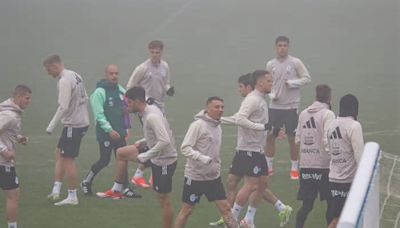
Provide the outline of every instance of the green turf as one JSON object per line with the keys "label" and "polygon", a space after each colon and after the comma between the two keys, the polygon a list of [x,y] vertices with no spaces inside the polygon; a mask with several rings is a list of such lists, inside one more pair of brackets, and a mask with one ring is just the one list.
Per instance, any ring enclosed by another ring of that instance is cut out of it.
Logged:
{"label": "green turf", "polygon": [[[152,39],[162,39],[166,45],[164,56],[171,66],[172,82],[176,89],[176,95],[167,101],[167,115],[176,135],[178,148],[192,117],[203,105],[207,97],[217,94],[225,99],[225,112],[229,115],[238,109],[241,99],[238,94],[236,82],[238,75],[265,67],[266,61],[274,56],[273,42],[276,36],[284,34],[291,38],[291,53],[301,58],[309,69],[313,82],[302,90],[302,109],[313,101],[314,86],[319,83],[328,83],[333,89],[333,110],[337,111],[339,97],[347,93],[354,93],[360,100],[360,121],[363,126],[366,141],[374,140],[380,143],[384,151],[399,155],[400,118],[399,81],[400,70],[399,63],[400,47],[399,4],[397,0],[312,1],[308,0],[284,1],[244,0],[172,0],[166,1],[154,0],[138,1],[114,0],[59,1],[47,0],[8,0],[0,2],[0,98],[5,100],[17,83],[26,83],[34,89],[32,106],[25,112],[24,131],[32,140],[27,147],[18,147],[17,169],[21,184],[21,196],[19,220],[22,227],[160,227],[160,216],[157,203],[151,191],[142,191],[144,200],[101,200],[94,197],[80,197],[80,206],[57,208],[46,202],[46,196],[52,188],[54,149],[60,129],[51,136],[45,135],[45,129],[56,109],[56,81],[46,74],[41,65],[42,60],[47,54],[59,53],[66,65],[83,76],[88,90],[92,91],[106,64],[114,63],[120,66],[120,82],[125,85],[134,67],[147,58],[146,45]],[[274,175],[271,179],[270,187],[282,200],[292,205],[296,211],[300,205],[295,199],[298,183],[289,180],[288,148],[286,143],[279,142]],[[83,176],[98,157],[98,146],[95,140],[92,126],[82,145],[81,154],[78,160],[79,176]],[[203,199],[188,222],[188,228],[207,227],[208,222],[219,218],[215,207]],[[233,154],[235,143],[235,127],[224,127],[224,139],[221,153],[224,170],[224,179]],[[277,214],[271,205],[262,203],[256,217],[257,227],[278,227]],[[184,159],[179,155],[179,164],[174,180],[173,203],[177,213],[180,204]],[[111,186],[114,167],[113,163],[96,178],[94,189],[100,192]],[[318,202],[308,220],[307,227],[323,227],[325,205]],[[386,210],[384,218],[396,220],[398,208]],[[4,203],[0,204],[0,227],[4,226]],[[385,221],[384,226],[389,227],[395,222]],[[136,139],[140,133],[136,127],[134,133]],[[295,226],[293,218],[288,228]],[[131,175],[135,166],[130,166]],[[391,165],[389,160],[385,165]]]}

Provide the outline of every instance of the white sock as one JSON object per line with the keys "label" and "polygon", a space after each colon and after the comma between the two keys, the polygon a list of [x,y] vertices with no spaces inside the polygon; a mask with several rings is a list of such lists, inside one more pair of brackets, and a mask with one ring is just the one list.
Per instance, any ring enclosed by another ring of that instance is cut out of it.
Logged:
{"label": "white sock", "polygon": [[265,157],[267,161],[268,169],[271,170],[273,169],[273,159],[275,158],[266,156]]}
{"label": "white sock", "polygon": [[68,189],[68,194],[67,198],[70,199],[77,199],[77,190],[75,189]]}
{"label": "white sock", "polygon": [[249,206],[246,214],[244,220],[245,218],[245,221],[251,224],[254,224],[254,218],[257,208],[252,208],[254,207]]}
{"label": "white sock", "polygon": [[298,161],[296,160],[291,160],[291,170],[298,170]]}
{"label": "white sock", "polygon": [[142,178],[144,173],[143,171],[138,168],[137,168],[134,175],[135,178]]}
{"label": "white sock", "polygon": [[231,211],[235,219],[238,220],[238,218],[243,207],[239,205],[236,203],[235,202],[231,210]]}
{"label": "white sock", "polygon": [[17,228],[17,222],[9,222],[8,224],[8,228]]}
{"label": "white sock", "polygon": [[62,182],[56,181],[55,181],[53,186],[52,193],[55,194],[60,194],[61,189],[62,185]]}
{"label": "white sock", "polygon": [[112,189],[113,192],[121,192],[123,187],[123,185],[119,183],[115,182],[114,183]]}
{"label": "white sock", "polygon": [[274,204],[275,208],[279,211],[277,212],[282,212],[280,211],[284,210],[285,206],[285,204],[283,204],[280,200],[276,200],[278,201]]}

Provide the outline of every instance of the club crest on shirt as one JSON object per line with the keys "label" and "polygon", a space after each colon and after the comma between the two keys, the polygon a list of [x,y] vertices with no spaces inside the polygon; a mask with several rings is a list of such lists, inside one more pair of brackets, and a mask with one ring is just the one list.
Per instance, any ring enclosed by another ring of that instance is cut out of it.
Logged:
{"label": "club crest on shirt", "polygon": [[105,147],[109,147],[110,145],[110,141],[104,141],[104,145]]}

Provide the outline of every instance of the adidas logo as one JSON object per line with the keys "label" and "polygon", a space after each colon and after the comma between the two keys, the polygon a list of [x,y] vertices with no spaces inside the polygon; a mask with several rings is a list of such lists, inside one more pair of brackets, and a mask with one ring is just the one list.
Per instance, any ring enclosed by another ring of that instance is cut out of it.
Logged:
{"label": "adidas logo", "polygon": [[316,128],[316,126],[315,122],[314,117],[311,117],[310,120],[306,121],[306,124],[302,126],[304,127],[302,128]]}
{"label": "adidas logo", "polygon": [[331,139],[342,139],[342,135],[340,131],[339,126],[331,133],[332,134],[328,137]]}

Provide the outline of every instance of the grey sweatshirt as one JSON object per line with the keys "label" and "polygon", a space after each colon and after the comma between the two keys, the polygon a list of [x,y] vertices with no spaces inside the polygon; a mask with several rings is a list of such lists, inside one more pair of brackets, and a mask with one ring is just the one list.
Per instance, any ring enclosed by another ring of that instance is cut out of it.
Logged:
{"label": "grey sweatshirt", "polygon": [[147,105],[142,115],[144,138],[150,149],[146,152],[139,155],[138,157],[140,161],[144,162],[151,159],[151,162],[158,166],[170,165],[177,160],[177,152],[175,146],[175,142],[169,124],[167,120],[160,110],[160,109],[153,105]]}
{"label": "grey sweatshirt", "polygon": [[147,97],[151,97],[155,99],[157,106],[159,106],[162,111],[164,110],[164,104],[166,95],[166,91],[171,87],[170,82],[170,71],[167,62],[163,61],[156,65],[152,63],[150,59],[149,59],[144,62],[135,68],[127,84],[127,90],[135,86],[141,86],[145,89]]}
{"label": "grey sweatshirt", "polygon": [[[17,138],[20,133],[21,129],[21,120],[23,111],[18,105],[14,103],[11,98],[1,103],[0,104],[0,153],[7,150],[15,153],[16,148]],[[7,161],[0,155],[0,166],[14,166],[13,161]]]}
{"label": "grey sweatshirt", "polygon": [[59,80],[57,85],[58,91],[58,102],[59,106],[56,112],[48,126],[46,130],[47,132],[52,133],[54,129],[60,120],[65,127],[70,127],[77,128],[89,126],[88,100],[88,96],[84,85],[82,77],[78,74],[70,70],[64,69],[59,76]]}
{"label": "grey sweatshirt", "polygon": [[329,165],[330,157],[328,153],[329,147],[328,148],[327,134],[328,128],[331,122],[335,119],[335,115],[329,108],[328,104],[315,101],[314,103],[300,113],[299,118],[295,139],[296,144],[300,144],[300,168],[313,168],[328,169]]}
{"label": "grey sweatshirt", "polygon": [[357,168],[357,166],[361,158],[363,151],[364,147],[364,143],[362,129],[361,124],[357,121],[350,117],[337,117],[330,125],[328,131],[328,141],[331,155],[329,179],[331,182],[342,183],[350,183],[353,181]]}
{"label": "grey sweatshirt", "polygon": [[[269,61],[266,66],[266,70],[272,74],[273,80],[273,85],[271,93],[269,95],[271,99],[270,108],[277,109],[298,109],[300,104],[300,87],[306,84],[311,82],[311,78],[307,69],[300,59],[289,55],[285,59],[281,59],[275,58]],[[287,86],[285,80],[287,80]]]}
{"label": "grey sweatshirt", "polygon": [[221,143],[221,137],[222,131],[220,126],[220,122],[211,118],[202,109],[195,117],[195,121],[190,126],[183,140],[181,147],[181,152],[187,159],[184,174],[187,178],[198,181],[214,180],[220,177],[221,167],[220,151]]}
{"label": "grey sweatshirt", "polygon": [[265,130],[264,124],[268,123],[268,107],[265,99],[264,94],[255,89],[245,97],[241,104],[239,111],[235,114],[231,121],[225,119],[224,122],[230,122],[236,118],[236,122],[234,123],[238,126],[237,141],[237,145],[236,149],[241,150],[255,152],[262,152],[264,147],[267,133]]}

